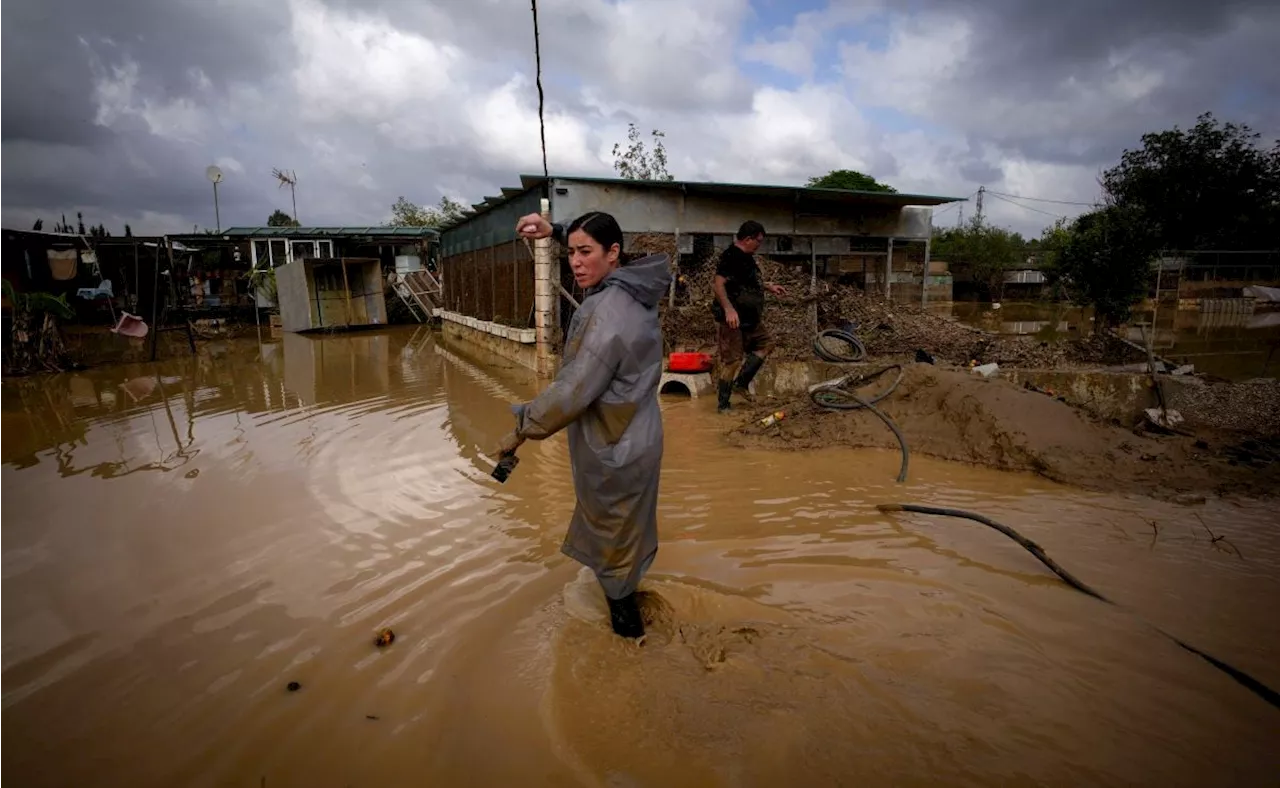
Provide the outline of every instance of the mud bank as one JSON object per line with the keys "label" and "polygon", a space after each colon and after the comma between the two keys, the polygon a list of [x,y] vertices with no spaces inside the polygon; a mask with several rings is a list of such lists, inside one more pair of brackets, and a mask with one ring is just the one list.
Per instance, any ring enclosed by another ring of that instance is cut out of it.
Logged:
{"label": "mud bank", "polygon": [[[1058,482],[1092,490],[1139,493],[1161,497],[1203,493],[1272,496],[1280,486],[1280,444],[1274,436],[1247,437],[1235,432],[1201,430],[1196,436],[1158,435],[1091,415],[1055,397],[1022,388],[1002,379],[983,379],[967,371],[915,364],[906,365],[900,386],[878,406],[900,425],[912,453],[1011,471],[1032,472]],[[774,400],[737,412],[727,438],[734,445],[783,449],[810,449],[836,446],[898,448],[893,435],[867,411],[833,412],[817,407],[803,395],[786,400]],[[778,409],[787,413],[784,422],[763,428],[758,419]],[[872,395],[890,385],[892,374],[865,391]]]}

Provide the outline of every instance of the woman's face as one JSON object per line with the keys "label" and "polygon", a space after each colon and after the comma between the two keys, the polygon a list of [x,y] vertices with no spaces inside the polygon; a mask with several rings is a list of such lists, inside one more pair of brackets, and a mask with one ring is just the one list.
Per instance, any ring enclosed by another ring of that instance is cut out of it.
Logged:
{"label": "woman's face", "polygon": [[570,234],[568,238],[568,253],[570,265],[577,285],[585,290],[595,286],[617,267],[620,250],[616,242],[607,251],[587,233],[579,229]]}

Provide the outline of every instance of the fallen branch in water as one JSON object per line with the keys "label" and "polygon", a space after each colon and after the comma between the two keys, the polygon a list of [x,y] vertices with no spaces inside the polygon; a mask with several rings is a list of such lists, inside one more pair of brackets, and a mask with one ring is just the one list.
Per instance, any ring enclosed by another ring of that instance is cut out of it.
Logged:
{"label": "fallen branch in water", "polygon": [[1227,539],[1225,535],[1215,535],[1198,513],[1194,513],[1194,515],[1211,538],[1211,545],[1218,549],[1223,549],[1218,547],[1218,542],[1223,542],[1233,550],[1239,558],[1243,560],[1243,556],[1237,547]]}

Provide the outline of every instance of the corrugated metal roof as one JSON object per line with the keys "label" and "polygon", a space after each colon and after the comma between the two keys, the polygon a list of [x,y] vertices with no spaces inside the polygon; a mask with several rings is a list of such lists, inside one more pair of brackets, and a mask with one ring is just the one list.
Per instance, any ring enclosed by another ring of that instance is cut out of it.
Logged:
{"label": "corrugated metal roof", "polygon": [[[818,200],[901,207],[906,206],[931,206],[967,200],[963,197],[956,197],[890,192],[863,191],[774,185],[717,182],[677,181],[657,181],[581,176],[551,175],[551,179],[658,189],[682,189],[690,193],[774,196],[801,196]],[[546,182],[547,178],[542,175],[520,175],[523,188],[528,189]]]}
{"label": "corrugated metal roof", "polygon": [[264,238],[269,237],[304,238],[347,238],[352,239],[368,237],[386,238],[390,237],[427,238],[439,236],[439,232],[435,228],[407,226],[337,227],[267,227],[234,227],[223,231],[223,236]]}
{"label": "corrugated metal roof", "polygon": [[657,190],[683,190],[690,194],[800,198],[813,202],[842,203],[853,205],[872,205],[889,207],[932,206],[967,200],[962,197],[801,187],[773,185],[686,181],[656,181],[586,176],[558,175],[545,176],[525,174],[520,176],[521,189],[502,188],[502,197],[487,197],[481,202],[473,205],[459,221],[440,227],[442,231],[466,222],[552,180],[645,188]]}

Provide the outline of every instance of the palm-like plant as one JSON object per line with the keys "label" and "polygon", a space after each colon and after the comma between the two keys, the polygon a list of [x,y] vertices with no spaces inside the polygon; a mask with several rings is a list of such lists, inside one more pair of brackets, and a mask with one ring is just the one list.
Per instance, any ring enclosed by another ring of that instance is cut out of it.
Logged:
{"label": "palm-like plant", "polygon": [[61,371],[66,361],[66,352],[58,326],[58,320],[71,320],[76,314],[63,295],[56,296],[46,292],[18,293],[10,281],[3,280],[3,294],[11,309],[11,332],[5,345],[4,359],[5,371],[10,374],[19,374],[36,370]]}

